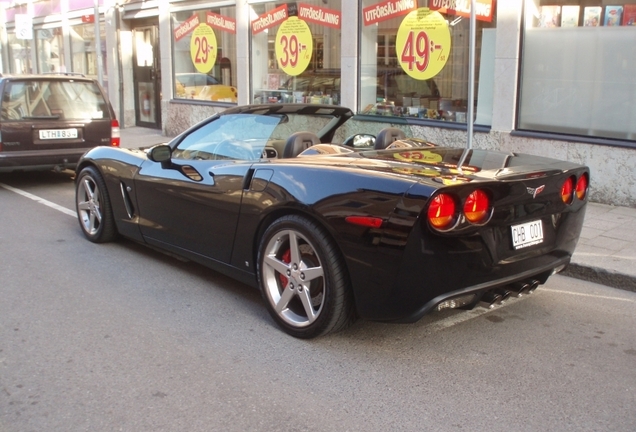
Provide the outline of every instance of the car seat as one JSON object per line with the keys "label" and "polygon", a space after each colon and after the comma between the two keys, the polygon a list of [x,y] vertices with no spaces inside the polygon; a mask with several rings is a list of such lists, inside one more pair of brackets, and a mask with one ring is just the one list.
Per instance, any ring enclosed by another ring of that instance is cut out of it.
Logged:
{"label": "car seat", "polygon": [[300,132],[296,132],[290,135],[285,144],[283,154],[283,158],[292,158],[298,156],[302,152],[308,148],[312,146],[321,142],[318,136],[313,133],[309,132],[302,131]]}
{"label": "car seat", "polygon": [[374,147],[375,150],[379,150],[386,149],[389,145],[395,141],[400,140],[406,138],[406,134],[400,129],[391,127],[388,127],[381,130],[376,137]]}

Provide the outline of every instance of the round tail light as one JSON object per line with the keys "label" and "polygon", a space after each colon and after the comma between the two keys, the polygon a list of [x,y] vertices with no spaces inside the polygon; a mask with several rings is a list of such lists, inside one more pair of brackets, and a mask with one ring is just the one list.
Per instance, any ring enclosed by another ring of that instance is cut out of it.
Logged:
{"label": "round tail light", "polygon": [[584,200],[586,196],[588,188],[589,183],[587,174],[583,174],[578,180],[577,182],[575,191],[576,195],[579,200]]}
{"label": "round tail light", "polygon": [[574,178],[570,177],[563,183],[561,190],[561,195],[562,201],[566,204],[571,204],[573,199],[574,183],[573,179]]}
{"label": "round tail light", "polygon": [[449,194],[442,193],[436,196],[432,199],[428,209],[428,218],[429,222],[435,229],[444,230],[452,227],[457,219],[456,214],[456,206],[455,199]]}
{"label": "round tail light", "polygon": [[491,211],[490,200],[485,191],[479,189],[472,192],[467,198],[464,205],[464,214],[467,220],[471,223],[476,224],[485,222],[489,216]]}

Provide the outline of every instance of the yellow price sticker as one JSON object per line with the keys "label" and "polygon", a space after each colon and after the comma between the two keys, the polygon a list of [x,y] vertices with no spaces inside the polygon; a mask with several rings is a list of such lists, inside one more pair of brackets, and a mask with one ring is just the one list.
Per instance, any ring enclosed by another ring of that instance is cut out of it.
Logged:
{"label": "yellow price sticker", "polygon": [[425,80],[436,76],[444,67],[449,57],[451,46],[450,32],[447,22],[439,12],[432,11],[428,8],[419,8],[406,16],[400,25],[396,38],[396,48],[399,62],[403,70],[410,76],[418,80]]}
{"label": "yellow price sticker", "polygon": [[277,32],[275,45],[275,49],[278,66],[287,74],[295,77],[305,71],[309,64],[312,56],[313,48],[313,40],[310,28],[305,22],[296,17],[290,17],[282,23]]}
{"label": "yellow price sticker", "polygon": [[203,73],[207,73],[211,71],[216,61],[217,55],[217,42],[215,34],[212,28],[208,24],[202,23],[196,27],[192,34],[190,45],[190,52],[192,61],[197,71]]}
{"label": "yellow price sticker", "polygon": [[412,162],[417,162],[429,164],[436,164],[441,163],[443,159],[441,155],[427,150],[414,150],[412,151],[406,151],[394,154],[394,158],[398,160]]}

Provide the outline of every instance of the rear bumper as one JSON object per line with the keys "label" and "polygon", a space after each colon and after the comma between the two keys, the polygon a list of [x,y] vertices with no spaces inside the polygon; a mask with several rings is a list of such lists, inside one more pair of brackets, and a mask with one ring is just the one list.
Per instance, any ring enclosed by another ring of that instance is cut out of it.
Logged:
{"label": "rear bumper", "polygon": [[563,268],[568,265],[570,261],[570,256],[558,259],[550,260],[548,263],[536,268],[509,276],[489,281],[460,289],[442,294],[434,298],[427,302],[421,307],[410,314],[393,321],[399,323],[409,323],[416,322],[428,313],[434,310],[438,304],[447,300],[472,294],[476,294],[476,301],[485,292],[497,288],[501,288],[516,282],[525,281],[535,279],[544,284],[548,277],[553,274],[554,270],[558,268]]}
{"label": "rear bumper", "polygon": [[44,170],[48,170],[56,168],[63,169],[73,169],[80,158],[88,149],[82,148],[83,149],[71,150],[67,149],[53,150],[17,151],[4,152],[0,153],[0,172],[23,171]]}

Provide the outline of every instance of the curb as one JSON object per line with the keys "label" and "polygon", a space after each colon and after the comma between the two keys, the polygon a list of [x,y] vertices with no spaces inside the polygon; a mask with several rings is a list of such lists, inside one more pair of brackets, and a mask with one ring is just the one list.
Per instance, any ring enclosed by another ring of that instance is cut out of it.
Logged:
{"label": "curb", "polygon": [[596,283],[615,288],[636,292],[636,277],[603,269],[598,267],[586,266],[574,263],[570,263],[560,274],[566,276]]}

